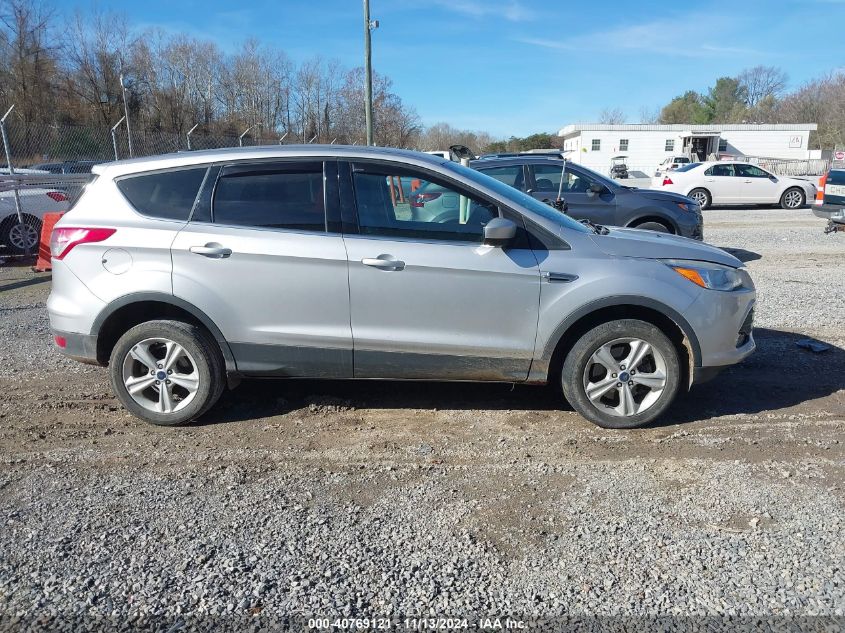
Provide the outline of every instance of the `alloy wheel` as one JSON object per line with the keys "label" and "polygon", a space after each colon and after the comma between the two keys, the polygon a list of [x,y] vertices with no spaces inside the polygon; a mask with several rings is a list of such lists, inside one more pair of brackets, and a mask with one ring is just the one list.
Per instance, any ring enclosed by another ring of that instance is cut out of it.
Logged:
{"label": "alloy wheel", "polygon": [[652,345],[646,341],[638,338],[627,337],[616,339],[602,345],[593,352],[584,370],[583,385],[587,397],[596,408],[610,415],[624,417],[640,414],[652,407],[657,401],[667,385],[667,366],[663,355]]}
{"label": "alloy wheel", "polygon": [[176,342],[165,338],[149,338],[136,343],[126,355],[123,362],[122,373],[123,380],[127,393],[137,404],[150,411],[158,413],[173,413],[186,407],[193,399],[199,387],[199,374],[196,363],[187,350]]}
{"label": "alloy wheel", "polygon": [[784,195],[784,203],[786,207],[791,209],[795,209],[801,206],[802,202],[802,196],[800,192],[796,190],[789,190]]}
{"label": "alloy wheel", "polygon": [[707,203],[707,195],[702,191],[692,192],[691,196],[702,209]]}
{"label": "alloy wheel", "polygon": [[30,252],[36,247],[39,241],[39,236],[35,227],[29,224],[19,222],[11,227],[9,231],[8,238],[11,246],[22,252]]}

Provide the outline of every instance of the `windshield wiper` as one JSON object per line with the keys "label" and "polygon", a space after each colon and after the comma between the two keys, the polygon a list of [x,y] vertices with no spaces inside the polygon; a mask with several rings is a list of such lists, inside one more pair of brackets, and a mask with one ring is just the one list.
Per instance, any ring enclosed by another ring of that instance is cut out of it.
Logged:
{"label": "windshield wiper", "polygon": [[602,225],[596,224],[587,219],[582,219],[578,221],[587,226],[593,230],[597,234],[601,235],[605,235],[609,234],[609,229]]}

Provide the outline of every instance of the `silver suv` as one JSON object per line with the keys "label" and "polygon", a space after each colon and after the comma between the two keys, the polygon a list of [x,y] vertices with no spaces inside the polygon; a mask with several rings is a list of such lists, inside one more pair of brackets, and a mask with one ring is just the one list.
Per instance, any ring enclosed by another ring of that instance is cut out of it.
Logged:
{"label": "silver suv", "polygon": [[[663,415],[680,389],[752,353],[753,283],[740,261],[719,249],[684,238],[635,229],[613,229],[577,222],[526,194],[467,167],[430,155],[393,149],[327,146],[290,146],[192,152],[94,166],[96,178],[52,233],[53,289],[47,304],[55,343],[62,353],[81,361],[108,366],[115,393],[131,413],[154,424],[177,425],[199,417],[243,377],[363,378],[558,383],[574,409],[603,428],[632,428]],[[441,196],[414,195],[436,183]]]}

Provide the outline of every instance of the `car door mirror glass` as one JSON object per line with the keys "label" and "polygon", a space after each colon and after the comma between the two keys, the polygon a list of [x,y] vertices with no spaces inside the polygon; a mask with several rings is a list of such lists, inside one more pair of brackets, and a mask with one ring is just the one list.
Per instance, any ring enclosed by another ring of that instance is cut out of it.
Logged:
{"label": "car door mirror glass", "polygon": [[516,237],[517,231],[517,225],[512,221],[506,218],[497,217],[490,220],[484,227],[483,234],[484,237],[483,244],[493,246],[505,246]]}

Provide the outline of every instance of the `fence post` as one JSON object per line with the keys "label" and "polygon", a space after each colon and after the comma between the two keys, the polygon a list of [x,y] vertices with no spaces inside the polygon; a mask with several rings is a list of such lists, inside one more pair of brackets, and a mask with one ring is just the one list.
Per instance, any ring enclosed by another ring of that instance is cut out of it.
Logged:
{"label": "fence post", "polygon": [[288,132],[284,132],[286,133],[279,138],[279,145],[282,145],[285,138],[288,136]]}
{"label": "fence post", "polygon": [[111,135],[112,137],[115,160],[119,160],[118,150],[116,138],[116,129],[119,127],[126,117],[125,118],[125,114],[111,129]]}
{"label": "fence post", "polygon": [[189,130],[186,136],[187,140],[187,148],[189,151],[192,149],[191,146],[191,138],[190,138],[192,134],[199,125],[199,123],[197,123]]}
{"label": "fence post", "polygon": [[[15,107],[14,103],[3,116],[0,120],[0,134],[2,134],[2,139],[4,150],[6,156],[8,169],[10,175],[14,175],[14,170],[11,158],[11,154],[5,123],[6,119]],[[24,223],[20,202],[18,187],[16,186],[13,190],[16,210],[18,221],[21,225]]]}

